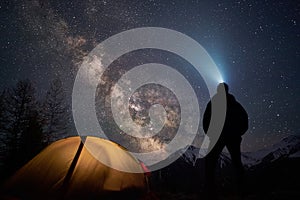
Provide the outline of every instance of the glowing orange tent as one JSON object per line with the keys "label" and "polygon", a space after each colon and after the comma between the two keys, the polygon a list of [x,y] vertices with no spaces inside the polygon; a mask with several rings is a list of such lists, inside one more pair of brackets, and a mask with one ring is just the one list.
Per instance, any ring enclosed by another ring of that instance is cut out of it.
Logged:
{"label": "glowing orange tent", "polygon": [[[80,137],[70,137],[53,143],[46,148],[23,167],[6,183],[4,193],[7,198],[22,199],[112,199],[116,198],[129,199],[134,199],[138,198],[146,192],[147,188],[147,181],[143,169],[138,161],[130,154],[120,146],[110,141],[95,137],[87,137],[85,143],[88,142],[93,148],[97,148],[97,152],[110,160],[110,164],[113,168],[108,167],[97,160],[86,148],[81,141]],[[116,165],[121,165],[134,171],[139,171],[142,173],[132,173],[124,172],[113,169]]]}

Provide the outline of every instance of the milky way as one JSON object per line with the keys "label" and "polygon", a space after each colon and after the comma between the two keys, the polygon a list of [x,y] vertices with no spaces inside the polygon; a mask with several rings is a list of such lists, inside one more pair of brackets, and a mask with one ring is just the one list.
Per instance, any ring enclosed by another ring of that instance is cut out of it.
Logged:
{"label": "milky way", "polygon": [[[70,104],[71,100],[72,85],[79,66],[84,57],[100,42],[117,33],[137,27],[152,26],[170,28],[186,34],[202,44],[219,67],[224,79],[230,85],[230,90],[243,105],[249,113],[250,127],[243,143],[243,149],[247,151],[265,147],[290,134],[300,134],[298,122],[299,118],[300,86],[299,71],[299,15],[300,5],[295,1],[219,1],[215,0],[205,1],[127,1],[123,0],[105,1],[90,0],[78,2],[53,0],[16,0],[12,1],[1,1],[0,11],[1,73],[1,88],[13,86],[18,80],[29,78],[35,82],[39,93],[43,94],[48,87],[49,81],[58,76],[63,80]],[[208,101],[207,90],[204,86],[201,77],[194,77],[194,72],[188,64],[173,55],[147,51],[130,55],[118,65],[118,71],[113,73],[124,73],[127,65],[147,63],[152,60],[157,60],[170,65],[174,65],[177,70],[181,70],[192,83],[200,100],[202,109]],[[146,120],[142,112],[136,114]]]}

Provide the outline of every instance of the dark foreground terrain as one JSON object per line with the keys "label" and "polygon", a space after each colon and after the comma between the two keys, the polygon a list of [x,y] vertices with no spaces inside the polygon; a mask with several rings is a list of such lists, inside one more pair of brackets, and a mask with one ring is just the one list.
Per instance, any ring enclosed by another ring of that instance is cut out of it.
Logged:
{"label": "dark foreground terrain", "polygon": [[[299,137],[290,136],[284,139],[279,143],[267,149],[256,152],[246,153],[243,154],[243,161],[246,172],[246,176],[244,186],[244,199],[300,199],[300,143]],[[159,171],[153,172],[150,180],[152,191],[161,199],[199,199],[203,194],[204,163],[203,159],[197,157],[198,149],[190,146],[180,158],[169,166]],[[217,168],[217,172],[216,180],[219,199],[236,199],[234,170],[231,164],[230,157],[227,153],[222,153]]]}

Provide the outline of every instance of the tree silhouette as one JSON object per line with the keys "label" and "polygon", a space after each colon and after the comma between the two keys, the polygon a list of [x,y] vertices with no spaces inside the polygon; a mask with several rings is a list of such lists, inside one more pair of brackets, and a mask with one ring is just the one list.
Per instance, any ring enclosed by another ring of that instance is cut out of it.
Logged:
{"label": "tree silhouette", "polygon": [[69,124],[70,117],[69,116],[68,108],[66,104],[65,97],[65,92],[62,86],[60,79],[55,79],[51,84],[51,85],[46,95],[46,97],[45,101],[43,105],[43,112],[44,124],[43,128],[44,132],[46,135],[46,139],[48,143],[52,142],[60,138],[66,137],[67,135]]}
{"label": "tree silhouette", "polygon": [[6,116],[6,112],[5,99],[6,92],[5,90],[0,93],[0,131],[1,135],[0,136],[2,140],[3,138],[2,139],[3,134],[1,133],[5,132],[6,128],[7,120]]}
{"label": "tree silhouette", "polygon": [[21,151],[20,153],[24,160],[29,160],[39,152],[44,146],[43,137],[44,137],[42,128],[41,119],[37,111],[32,111],[28,119],[28,124],[26,128],[24,130],[22,136],[21,134],[20,143],[20,147]]}
{"label": "tree silhouette", "polygon": [[6,92],[2,94],[1,101],[1,107],[2,111],[0,119],[1,123],[2,141],[2,145],[6,154],[5,156],[4,163],[7,172],[12,172],[14,171],[38,153],[43,145],[42,136],[42,131],[39,127],[41,126],[41,118],[38,111],[38,103],[35,97],[35,89],[32,84],[29,80],[26,80],[18,82],[15,88],[10,89],[6,90]]}
{"label": "tree silhouette", "polygon": [[[5,92],[6,91],[2,91],[0,95],[0,158],[3,159],[5,157],[6,153],[6,144],[4,143],[5,139],[5,129],[6,121],[7,121],[5,116],[6,112],[6,109],[4,104]],[[2,162],[1,164],[3,164]]]}
{"label": "tree silhouette", "polygon": [[65,93],[60,80],[56,78],[52,83],[46,95],[45,101],[41,104],[36,98],[35,88],[32,83],[28,80],[19,81],[15,87],[0,92],[0,157],[2,161],[0,164],[2,178],[8,176],[32,158],[46,145],[60,138],[67,136],[70,117],[65,99]]}

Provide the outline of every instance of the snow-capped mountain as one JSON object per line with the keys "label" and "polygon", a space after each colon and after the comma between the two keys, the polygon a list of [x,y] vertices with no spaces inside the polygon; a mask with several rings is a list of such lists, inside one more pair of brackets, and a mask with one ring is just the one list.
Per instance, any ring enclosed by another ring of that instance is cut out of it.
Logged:
{"label": "snow-capped mountain", "polygon": [[[300,136],[289,136],[276,144],[268,148],[254,152],[250,152],[242,153],[242,158],[247,178],[247,186],[250,193],[256,190],[258,191],[262,188],[272,191],[275,187],[282,187],[282,182],[286,188],[295,188],[299,185],[300,151]],[[203,157],[205,150],[201,150],[193,146],[188,147],[177,152],[179,155],[178,159],[163,169],[153,172],[151,178],[152,185],[157,186],[158,190],[164,187],[169,190],[175,191],[192,192],[197,192],[204,185],[205,175],[205,163]],[[219,163],[216,172],[216,182],[224,187],[230,188],[235,182],[231,165],[230,155],[223,151],[219,159]]]}
{"label": "snow-capped mountain", "polygon": [[261,161],[261,162],[265,163],[272,162],[279,159],[289,157],[294,154],[300,151],[300,137],[298,136],[290,136],[285,138],[278,144],[271,146],[273,147],[269,149],[269,153],[262,158]]}
{"label": "snow-capped mountain", "polygon": [[[300,137],[292,135],[283,139],[278,143],[268,148],[254,152],[242,152],[242,160],[245,167],[250,168],[260,164],[265,164],[270,163],[282,158],[291,157],[295,158],[296,157],[300,157]],[[190,146],[185,149],[183,149],[179,152],[183,155],[180,157],[188,163],[194,166],[199,158],[203,158],[203,155],[205,155],[205,150],[202,150],[193,146]],[[219,159],[219,164],[221,168],[227,166],[231,161],[229,153],[223,151]]]}

